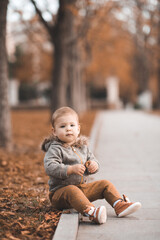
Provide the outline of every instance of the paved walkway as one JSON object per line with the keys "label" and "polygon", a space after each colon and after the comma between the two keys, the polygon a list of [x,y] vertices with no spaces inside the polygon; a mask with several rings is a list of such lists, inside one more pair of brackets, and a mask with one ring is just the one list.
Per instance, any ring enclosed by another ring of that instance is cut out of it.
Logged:
{"label": "paved walkway", "polygon": [[125,193],[132,201],[140,201],[142,204],[142,208],[132,215],[121,219],[116,217],[114,211],[109,204],[102,200],[95,202],[96,205],[105,204],[107,208],[108,218],[106,223],[102,225],[96,225],[87,221],[85,222],[80,222],[77,238],[77,240],[99,239],[104,240],[160,240],[160,117],[151,115],[137,111],[107,111],[100,114],[93,131],[96,142],[94,146],[92,141],[92,146],[99,161],[101,166],[100,172],[91,180],[107,179],[114,183],[121,194]]}

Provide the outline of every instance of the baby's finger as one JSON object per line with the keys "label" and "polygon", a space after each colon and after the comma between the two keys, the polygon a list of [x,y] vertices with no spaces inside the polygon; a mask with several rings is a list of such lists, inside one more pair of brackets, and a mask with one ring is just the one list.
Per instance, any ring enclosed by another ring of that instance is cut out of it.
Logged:
{"label": "baby's finger", "polygon": [[85,172],[81,171],[79,173],[80,176],[83,176],[83,173]]}
{"label": "baby's finger", "polygon": [[81,165],[82,169],[86,170],[85,169],[87,168],[83,165]]}
{"label": "baby's finger", "polygon": [[92,167],[89,169],[89,173],[90,172],[92,173],[96,171],[96,167]]}
{"label": "baby's finger", "polygon": [[94,169],[94,166],[89,166],[88,170],[91,171]]}

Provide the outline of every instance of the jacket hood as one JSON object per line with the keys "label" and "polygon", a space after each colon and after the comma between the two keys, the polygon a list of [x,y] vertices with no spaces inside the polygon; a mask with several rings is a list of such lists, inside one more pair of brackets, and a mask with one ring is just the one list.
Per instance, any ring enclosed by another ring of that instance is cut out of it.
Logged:
{"label": "jacket hood", "polygon": [[[56,137],[53,135],[52,135],[47,138],[45,138],[41,146],[41,149],[45,152],[47,152],[51,144],[54,143],[54,145],[59,145],[64,147],[68,147],[68,144],[61,141]],[[80,135],[77,139],[75,143],[73,144],[72,145],[72,146],[80,148],[80,147],[84,145],[88,145],[88,138],[86,136]]]}

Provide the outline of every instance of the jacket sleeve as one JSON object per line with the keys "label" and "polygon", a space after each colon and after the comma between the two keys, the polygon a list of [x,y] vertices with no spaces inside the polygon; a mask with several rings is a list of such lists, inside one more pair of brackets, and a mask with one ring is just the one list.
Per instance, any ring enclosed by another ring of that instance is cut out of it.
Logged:
{"label": "jacket sleeve", "polygon": [[54,149],[51,145],[45,155],[44,160],[44,167],[46,172],[48,176],[51,176],[55,178],[64,179],[68,178],[67,171],[68,166],[63,163],[62,156],[60,149],[55,147]]}

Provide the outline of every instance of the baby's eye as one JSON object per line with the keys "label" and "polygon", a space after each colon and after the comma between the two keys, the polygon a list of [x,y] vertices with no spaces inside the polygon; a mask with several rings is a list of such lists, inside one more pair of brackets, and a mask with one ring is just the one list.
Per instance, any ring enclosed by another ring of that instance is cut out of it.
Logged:
{"label": "baby's eye", "polygon": [[65,126],[66,125],[61,125],[60,128],[64,128]]}
{"label": "baby's eye", "polygon": [[74,127],[76,125],[72,124],[71,123],[71,127]]}

